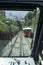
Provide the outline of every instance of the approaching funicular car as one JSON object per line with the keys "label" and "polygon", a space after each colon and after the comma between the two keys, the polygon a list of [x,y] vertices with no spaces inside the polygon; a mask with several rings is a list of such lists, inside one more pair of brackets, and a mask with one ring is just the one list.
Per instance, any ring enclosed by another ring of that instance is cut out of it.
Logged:
{"label": "approaching funicular car", "polygon": [[26,28],[23,28],[23,34],[25,37],[29,37],[27,36],[32,37],[33,37],[33,29],[28,27],[24,27]]}

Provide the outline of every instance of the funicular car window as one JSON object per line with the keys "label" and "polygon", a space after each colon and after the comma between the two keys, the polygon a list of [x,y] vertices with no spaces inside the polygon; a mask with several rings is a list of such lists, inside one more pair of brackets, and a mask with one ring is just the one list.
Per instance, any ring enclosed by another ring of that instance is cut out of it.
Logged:
{"label": "funicular car window", "polygon": [[[38,7],[32,11],[17,11],[13,10],[15,11],[9,10],[10,11],[6,10],[0,10],[0,56],[27,56],[31,55],[34,44],[34,41],[37,27],[38,21],[40,14],[40,10]],[[22,29],[25,28],[27,29]],[[33,43],[32,41],[33,39]],[[31,29],[30,30],[30,28],[31,28]],[[26,32],[26,30],[27,30],[27,31]]]}

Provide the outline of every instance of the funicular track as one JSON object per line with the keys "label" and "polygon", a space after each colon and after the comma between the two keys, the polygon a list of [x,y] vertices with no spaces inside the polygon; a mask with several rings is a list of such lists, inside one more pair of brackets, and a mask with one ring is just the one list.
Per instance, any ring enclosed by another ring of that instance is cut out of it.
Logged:
{"label": "funicular track", "polygon": [[13,43],[11,47],[10,44],[11,42],[12,44],[12,39],[10,42],[3,50],[1,53],[1,56],[10,56],[10,55],[12,52],[12,50],[15,44],[19,34],[19,32],[16,36],[15,40],[14,41],[14,45]]}
{"label": "funicular track", "polygon": [[[11,40],[11,43],[8,44],[7,46],[5,47],[5,49],[2,50],[1,56],[8,56],[9,57],[9,56],[29,56],[30,55],[30,45],[31,45],[31,40],[28,37],[27,38],[22,35],[22,32],[20,32],[16,35],[16,37],[14,37],[14,39]],[[12,44],[11,43],[12,43]],[[11,45],[10,45],[11,44]]]}

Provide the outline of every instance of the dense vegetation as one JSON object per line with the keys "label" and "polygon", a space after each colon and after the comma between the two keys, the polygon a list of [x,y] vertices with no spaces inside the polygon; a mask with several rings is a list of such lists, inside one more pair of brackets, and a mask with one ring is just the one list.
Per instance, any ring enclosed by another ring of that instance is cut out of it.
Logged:
{"label": "dense vegetation", "polygon": [[37,27],[38,19],[39,21],[40,10],[39,9],[37,10],[31,11],[26,14],[25,17],[25,22],[24,27],[28,27],[35,28]]}
{"label": "dense vegetation", "polygon": [[11,38],[9,37],[13,36],[18,33],[20,27],[18,25],[18,21],[14,21],[11,19],[7,19],[5,16],[1,15],[0,16],[0,35],[1,37],[0,38],[4,38],[3,39],[7,37],[7,38]]}

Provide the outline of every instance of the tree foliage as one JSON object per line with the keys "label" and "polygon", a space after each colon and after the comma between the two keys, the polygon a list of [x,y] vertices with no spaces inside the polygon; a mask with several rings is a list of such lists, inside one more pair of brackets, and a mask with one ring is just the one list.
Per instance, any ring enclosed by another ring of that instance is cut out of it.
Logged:
{"label": "tree foliage", "polygon": [[7,32],[17,32],[19,29],[18,25],[16,24],[18,24],[17,21],[12,21],[12,19],[8,19],[5,17],[1,15],[0,16],[0,32],[6,33]]}
{"label": "tree foliage", "polygon": [[28,12],[25,16],[25,22],[24,27],[34,27],[34,24],[36,27],[39,19],[40,11],[41,10],[36,10]]}

